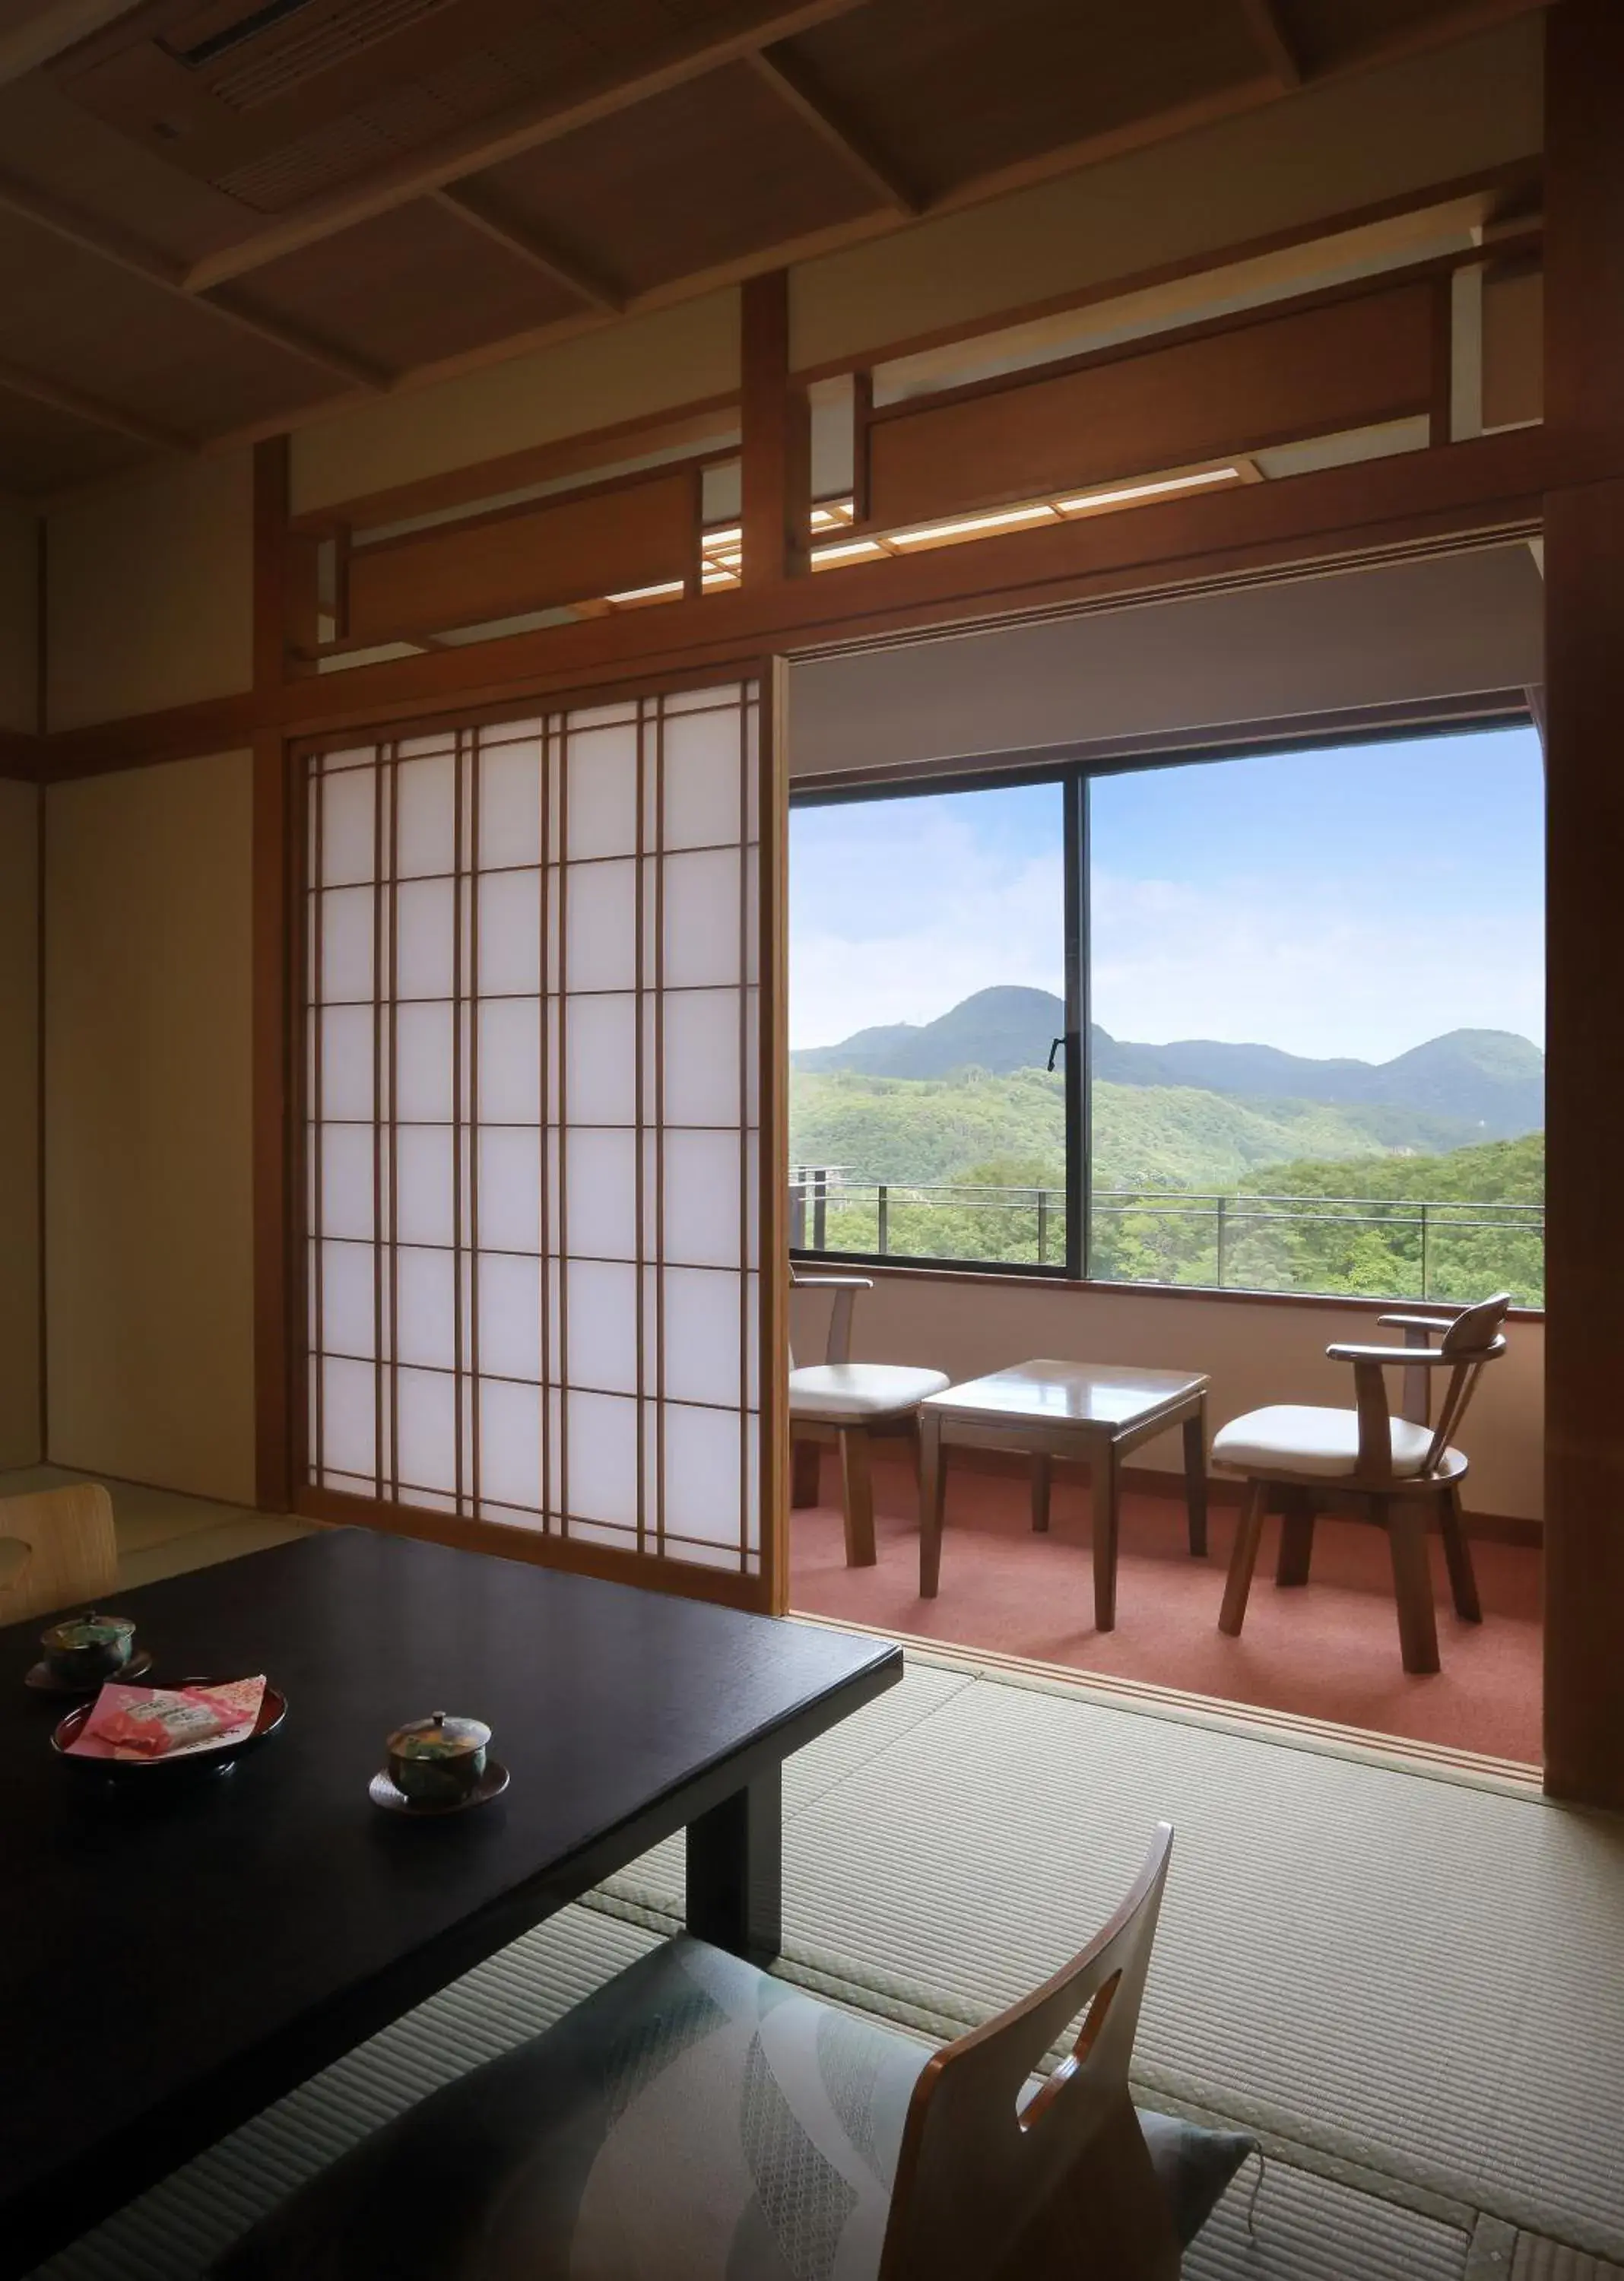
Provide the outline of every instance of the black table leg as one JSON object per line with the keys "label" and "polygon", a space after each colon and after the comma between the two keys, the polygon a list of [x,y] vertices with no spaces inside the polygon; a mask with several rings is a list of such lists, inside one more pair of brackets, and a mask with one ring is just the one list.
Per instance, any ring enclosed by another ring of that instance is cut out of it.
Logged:
{"label": "black table leg", "polygon": [[690,1824],[687,1830],[686,1918],[690,1933],[765,1968],[777,1957],[782,1942],[782,1835],[781,1768],[777,1765]]}

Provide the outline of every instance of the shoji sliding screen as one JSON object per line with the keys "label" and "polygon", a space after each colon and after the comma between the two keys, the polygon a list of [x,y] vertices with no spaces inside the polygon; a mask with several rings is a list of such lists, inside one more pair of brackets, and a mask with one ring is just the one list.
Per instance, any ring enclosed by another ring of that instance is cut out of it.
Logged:
{"label": "shoji sliding screen", "polygon": [[305,1476],[316,1510],[364,1498],[386,1522],[765,1606],[776,1598],[781,1314],[777,1179],[761,1176],[780,1146],[772,1042],[779,972],[782,800],[754,682],[420,733],[306,755],[305,1159],[308,1355]]}

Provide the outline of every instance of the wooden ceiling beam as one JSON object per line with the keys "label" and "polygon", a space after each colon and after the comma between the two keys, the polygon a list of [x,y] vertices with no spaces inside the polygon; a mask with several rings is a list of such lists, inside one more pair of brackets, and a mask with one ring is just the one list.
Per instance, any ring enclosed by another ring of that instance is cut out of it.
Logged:
{"label": "wooden ceiling beam", "polygon": [[466,223],[545,277],[592,307],[611,314],[623,312],[627,296],[572,257],[548,243],[535,225],[501,214],[483,196],[465,187],[444,186],[429,193],[431,202]]}
{"label": "wooden ceiling beam", "polygon": [[755,50],[748,59],[753,70],[837,155],[880,202],[907,217],[922,213],[924,203],[871,142],[847,121],[800,59],[785,44]]}
{"label": "wooden ceiling beam", "polygon": [[375,367],[277,319],[248,307],[236,296],[189,291],[183,267],[111,223],[91,218],[14,176],[0,171],[0,209],[128,274],[178,301],[207,313],[233,328],[362,389],[375,390],[389,385],[389,376]]}
{"label": "wooden ceiling beam", "polygon": [[391,388],[394,375],[381,367],[309,334],[301,328],[249,305],[238,296],[220,291],[193,294],[182,286],[180,295],[189,305],[208,311],[234,328],[347,382],[352,386],[375,394]]}
{"label": "wooden ceiling beam", "polygon": [[656,58],[630,77],[616,80],[608,74],[563,104],[552,95],[460,130],[426,151],[411,153],[356,185],[306,201],[269,226],[195,263],[185,277],[189,290],[199,292],[261,267],[274,260],[607,118],[730,64],[746,60],[758,50],[848,13],[864,0],[804,0],[769,12],[735,2],[730,29],[710,25],[684,28],[665,42]]}
{"label": "wooden ceiling beam", "polygon": [[167,455],[190,455],[197,450],[197,445],[117,406],[6,360],[0,360],[0,391],[39,404],[86,424],[115,433]]}
{"label": "wooden ceiling beam", "polygon": [[[959,210],[1282,99],[1284,89],[1261,70],[1257,78],[1150,118],[1138,120],[958,185],[932,203],[932,213]],[[661,308],[768,270],[814,259],[885,233],[895,225],[888,210],[876,210],[630,296],[624,306],[629,313]],[[611,313],[585,305],[576,313],[388,376],[391,391],[429,386],[570,338],[603,322]],[[1470,0],[1470,4],[1422,27],[1412,27],[1317,76],[1317,88],[1550,5],[1550,0]],[[212,451],[236,447],[352,410],[379,385],[379,375],[323,351],[321,360],[352,383],[348,392],[261,417],[206,438],[204,448]],[[174,291],[175,273],[148,251],[124,243],[116,253],[106,243],[112,230],[40,210],[50,203],[32,191],[21,195],[0,175],[0,208],[10,208]],[[1362,210],[1360,215],[1325,220],[1284,242],[1335,231],[1373,216]],[[1412,200],[1380,207],[1380,215],[1461,190],[1458,183],[1429,188]],[[1275,245],[1272,239],[1196,266],[1209,267]],[[68,485],[57,496],[64,501],[77,497],[84,486]],[[230,314],[213,296],[197,305]],[[1135,281],[1117,279],[1110,290],[1125,292]]]}
{"label": "wooden ceiling beam", "polygon": [[[879,156],[847,129],[809,85],[793,91],[781,54],[785,42],[867,4],[865,0],[800,0],[800,4],[721,32],[688,30],[668,42],[663,56],[628,80],[606,80],[563,104],[546,98],[464,129],[426,151],[411,153],[355,186],[307,201],[264,228],[196,262],[185,274],[187,290],[200,293],[592,124],[731,63],[749,63],[768,50],[780,89],[825,139],[834,139],[892,207],[909,215],[917,210],[912,193]],[[1218,88],[1172,108],[994,171],[930,202],[932,211],[977,203],[1109,156],[1173,136],[1279,97],[1302,79],[1294,54],[1288,82],[1283,58],[1272,47],[1267,68],[1254,81]],[[1377,67],[1467,37],[1524,13],[1552,4],[1552,0],[1465,0],[1447,13],[1382,37],[1315,78],[1316,83]]]}
{"label": "wooden ceiling beam", "polygon": [[1278,0],[1240,0],[1248,27],[1264,59],[1283,89],[1292,89],[1303,84],[1307,74],[1283,22]]}
{"label": "wooden ceiling beam", "polygon": [[1338,77],[1395,63],[1469,39],[1527,13],[1549,12],[1558,0],[1462,0],[1462,4],[1438,15],[1422,18],[1398,30],[1383,33],[1368,44],[1337,57],[1333,70],[1316,75],[1315,85],[1326,77]]}

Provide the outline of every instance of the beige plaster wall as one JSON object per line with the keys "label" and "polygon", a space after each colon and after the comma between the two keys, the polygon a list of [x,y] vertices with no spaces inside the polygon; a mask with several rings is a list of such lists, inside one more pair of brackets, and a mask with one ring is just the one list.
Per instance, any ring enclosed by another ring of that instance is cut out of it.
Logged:
{"label": "beige plaster wall", "polygon": [[[938,1367],[959,1381],[1027,1358],[1051,1357],[1204,1372],[1210,1374],[1210,1430],[1252,1408],[1276,1403],[1349,1403],[1352,1398],[1350,1369],[1325,1358],[1327,1344],[1396,1336],[1377,1329],[1371,1311],[1347,1307],[1070,1287],[1005,1279],[956,1280],[932,1274],[880,1272],[857,1302],[853,1358]],[[1519,1320],[1508,1327],[1508,1355],[1486,1375],[1459,1441],[1472,1463],[1464,1496],[1472,1512],[1536,1519],[1542,1516],[1543,1322]],[[823,1294],[802,1292],[792,1297],[792,1335],[800,1359],[821,1354],[828,1302]],[[1179,1436],[1172,1434],[1144,1445],[1129,1465],[1175,1472],[1182,1463]]]}
{"label": "beige plaster wall", "polygon": [[0,729],[32,733],[38,726],[38,595],[39,526],[37,516],[21,506],[8,500],[0,502]]}
{"label": "beige plaster wall", "polygon": [[298,513],[737,390],[739,372],[739,294],[730,289],[661,310],[638,315],[452,379],[401,393],[297,431],[292,440],[291,487],[294,511]]}
{"label": "beige plaster wall", "polygon": [[46,1018],[47,1279],[50,1458],[58,1463],[217,1498],[252,1503],[254,1486],[251,1071],[251,756],[235,753],[61,784],[48,793],[45,880],[49,958]]}
{"label": "beige plaster wall", "polygon": [[0,778],[0,1090],[5,1105],[0,1117],[0,1468],[31,1464],[40,1458],[40,1249],[38,1130],[38,790],[31,785]]}
{"label": "beige plaster wall", "polygon": [[1292,98],[983,205],[804,263],[792,273],[792,355],[801,368],[1180,262],[1452,181],[1537,152],[1543,146],[1543,21],[1533,12],[1469,42],[1295,95]]}
{"label": "beige plaster wall", "polygon": [[68,504],[48,520],[48,726],[58,731],[233,693],[249,688],[252,676],[252,459],[244,451],[167,466]]}

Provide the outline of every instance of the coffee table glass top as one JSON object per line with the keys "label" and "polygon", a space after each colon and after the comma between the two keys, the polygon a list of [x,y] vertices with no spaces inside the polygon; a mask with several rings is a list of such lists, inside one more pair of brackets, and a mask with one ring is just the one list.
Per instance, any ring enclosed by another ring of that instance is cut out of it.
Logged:
{"label": "coffee table glass top", "polygon": [[922,1408],[945,1416],[982,1419],[989,1423],[1030,1421],[1126,1429],[1146,1417],[1199,1395],[1210,1383],[1205,1375],[1040,1357],[948,1388],[927,1399]]}

